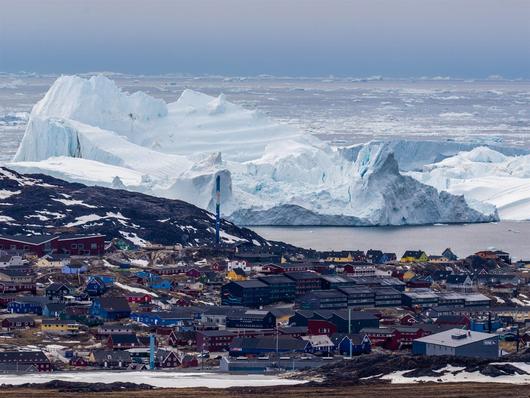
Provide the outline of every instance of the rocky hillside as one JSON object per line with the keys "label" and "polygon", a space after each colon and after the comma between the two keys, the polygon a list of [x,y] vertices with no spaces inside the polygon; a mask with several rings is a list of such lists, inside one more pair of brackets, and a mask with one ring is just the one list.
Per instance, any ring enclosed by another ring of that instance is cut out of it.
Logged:
{"label": "rocky hillside", "polygon": [[[171,200],[123,190],[98,187],[88,187],[82,184],[70,183],[44,175],[22,175],[5,168],[0,168],[0,234],[37,234],[63,232],[82,233],[103,233],[109,238],[122,238],[140,246],[147,242],[165,244],[201,245],[213,243],[215,238],[215,215],[188,203],[178,200]],[[238,227],[224,219],[221,228],[221,240],[227,244],[247,242],[256,246],[268,246],[269,242],[250,230]]]}

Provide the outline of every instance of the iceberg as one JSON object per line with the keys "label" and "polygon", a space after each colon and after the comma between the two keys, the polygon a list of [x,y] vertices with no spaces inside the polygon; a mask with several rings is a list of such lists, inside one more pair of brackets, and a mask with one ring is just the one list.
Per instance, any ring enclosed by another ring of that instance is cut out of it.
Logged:
{"label": "iceberg", "polygon": [[73,182],[136,191],[162,197],[187,201],[207,210],[213,210],[215,201],[215,178],[221,176],[223,216],[237,223],[247,225],[394,225],[493,221],[498,219],[494,207],[472,208],[462,195],[453,195],[436,189],[400,172],[392,147],[377,141],[349,151],[333,147],[317,138],[269,118],[258,111],[246,109],[227,100],[223,94],[213,97],[186,89],[175,103],[167,103],[140,92],[132,94],[125,93],[111,80],[103,76],[96,76],[86,79],[75,76],[61,76],[52,86],[41,101],[34,106],[21,144],[9,167],[23,173],[42,173]]}
{"label": "iceberg", "polygon": [[500,219],[511,220],[530,220],[530,155],[509,156],[487,147],[478,147],[468,151],[462,151],[455,155],[438,162],[425,165],[422,170],[408,173],[412,177],[423,183],[444,191],[459,195],[464,195],[471,206],[478,210],[484,211],[486,206],[497,207]]}

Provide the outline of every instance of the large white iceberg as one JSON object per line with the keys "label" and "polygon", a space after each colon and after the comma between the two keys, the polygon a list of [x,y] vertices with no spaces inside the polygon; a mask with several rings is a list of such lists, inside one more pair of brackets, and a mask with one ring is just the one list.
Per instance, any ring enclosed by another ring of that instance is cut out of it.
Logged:
{"label": "large white iceberg", "polygon": [[242,224],[298,225],[303,224],[352,225],[394,225],[445,222],[478,222],[498,219],[494,207],[477,210],[470,208],[463,197],[441,192],[410,177],[401,175],[389,145],[374,142],[356,150],[355,160],[310,135],[276,122],[256,111],[250,111],[227,101],[223,95],[212,97],[186,89],[177,101],[169,104],[142,93],[126,94],[103,75],[85,79],[74,76],[63,76],[56,81],[42,100],[34,106],[22,142],[10,167],[24,173],[43,173],[71,181],[138,191],[158,196],[185,200],[206,209],[213,209],[215,177],[220,174],[222,182],[222,208],[224,216]]}
{"label": "large white iceberg", "polygon": [[432,164],[425,165],[421,171],[408,173],[419,181],[432,186],[438,189],[465,196],[469,203],[488,204],[497,208],[501,218],[509,220],[530,220],[530,155],[518,156],[509,156],[486,147],[478,147],[468,151],[463,151],[453,156]]}

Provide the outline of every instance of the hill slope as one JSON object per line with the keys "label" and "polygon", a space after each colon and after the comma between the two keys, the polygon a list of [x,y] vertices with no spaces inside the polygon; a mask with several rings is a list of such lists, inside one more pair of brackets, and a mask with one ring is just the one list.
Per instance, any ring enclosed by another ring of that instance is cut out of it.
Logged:
{"label": "hill slope", "polygon": [[[0,232],[4,234],[39,234],[65,231],[79,233],[103,233],[109,238],[123,238],[140,245],[146,242],[165,244],[201,245],[213,243],[215,238],[215,217],[210,213],[186,202],[155,197],[130,191],[93,186],[89,187],[76,183],[70,183],[44,175],[22,175],[5,168],[0,168]],[[267,241],[252,231],[223,220],[221,228],[221,237],[224,243],[248,242],[257,246],[270,245]]]}

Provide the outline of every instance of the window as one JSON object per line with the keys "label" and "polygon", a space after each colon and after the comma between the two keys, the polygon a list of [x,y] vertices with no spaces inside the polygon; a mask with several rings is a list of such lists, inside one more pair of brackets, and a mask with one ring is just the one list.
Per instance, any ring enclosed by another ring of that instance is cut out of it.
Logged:
{"label": "window", "polygon": [[72,245],[71,243],[71,248],[73,249],[77,249],[77,244],[73,243]]}
{"label": "window", "polygon": [[90,247],[92,250],[96,250],[98,247],[97,243],[92,243]]}
{"label": "window", "polygon": [[84,248],[84,244],[78,244],[78,249],[83,250]]}

